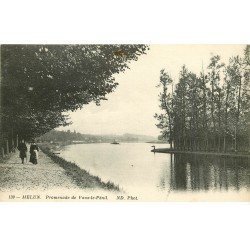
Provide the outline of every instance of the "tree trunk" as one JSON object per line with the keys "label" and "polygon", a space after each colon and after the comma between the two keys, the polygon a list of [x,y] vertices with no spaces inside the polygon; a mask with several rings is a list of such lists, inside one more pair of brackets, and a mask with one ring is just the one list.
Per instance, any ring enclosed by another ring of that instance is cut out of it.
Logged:
{"label": "tree trunk", "polygon": [[9,142],[10,141],[6,140],[6,153],[8,156],[9,152]]}
{"label": "tree trunk", "polygon": [[240,111],[241,97],[241,77],[240,75],[239,86],[239,91],[238,98],[237,113],[236,123],[235,130],[235,151],[237,151],[237,134],[239,119],[240,115]]}

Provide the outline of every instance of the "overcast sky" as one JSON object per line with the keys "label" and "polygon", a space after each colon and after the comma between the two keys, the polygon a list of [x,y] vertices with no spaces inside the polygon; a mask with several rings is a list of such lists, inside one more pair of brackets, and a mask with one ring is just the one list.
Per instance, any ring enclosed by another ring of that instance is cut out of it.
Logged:
{"label": "overcast sky", "polygon": [[130,63],[130,69],[121,74],[116,75],[116,79],[119,84],[115,92],[108,95],[108,101],[101,101],[101,106],[97,106],[93,104],[86,105],[83,109],[78,111],[69,113],[73,124],[67,127],[59,128],[59,130],[75,130],[80,133],[99,134],[116,134],[131,133],[158,136],[160,131],[155,127],[156,121],[153,115],[159,111],[158,93],[161,90],[155,87],[159,81],[160,70],[164,68],[170,73],[174,81],[178,81],[178,74],[180,67],[184,64],[193,72],[198,73],[202,70],[202,61],[205,69],[207,67],[211,54],[217,54],[221,55],[222,61],[226,63],[231,55],[242,55],[245,45],[151,45],[149,50],[146,55],[140,56],[138,61]]}

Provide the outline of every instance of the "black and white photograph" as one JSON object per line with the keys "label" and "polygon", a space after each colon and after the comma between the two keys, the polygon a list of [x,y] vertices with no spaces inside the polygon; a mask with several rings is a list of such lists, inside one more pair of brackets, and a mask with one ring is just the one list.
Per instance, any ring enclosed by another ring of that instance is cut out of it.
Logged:
{"label": "black and white photograph", "polygon": [[3,0],[1,4],[0,27],[0,220],[1,250],[48,250],[65,249],[138,250],[167,249],[174,250],[249,249],[250,159],[250,59],[249,0],[230,1],[168,0],[141,1],[89,0],[58,1]]}
{"label": "black and white photograph", "polygon": [[250,45],[197,45],[113,44],[1,44],[1,119],[0,200],[9,201],[175,201],[248,201],[250,184],[250,112]]}

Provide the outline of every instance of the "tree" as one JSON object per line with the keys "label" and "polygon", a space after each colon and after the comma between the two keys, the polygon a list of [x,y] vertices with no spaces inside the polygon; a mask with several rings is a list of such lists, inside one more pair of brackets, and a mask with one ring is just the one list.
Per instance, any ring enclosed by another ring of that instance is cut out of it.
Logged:
{"label": "tree", "polygon": [[[208,65],[209,73],[208,71],[208,76],[210,87],[208,92],[211,98],[209,99],[210,101],[210,108],[212,127],[213,139],[213,143],[212,147],[215,151],[217,144],[218,146],[218,150],[220,150],[221,138],[221,90],[222,92],[221,85],[221,81],[220,83],[221,78],[220,73],[221,75],[221,68],[224,67],[224,63],[220,63],[220,57],[221,56],[218,55],[211,57],[209,67]],[[216,143],[216,139],[217,137],[218,141]]]}
{"label": "tree", "polygon": [[[249,66],[246,60],[238,56],[230,58],[229,63],[226,69],[225,75],[226,89],[226,95],[225,126],[225,132],[233,139],[234,143],[233,147],[236,152],[238,149],[238,142],[241,141],[245,141],[244,137],[247,135],[247,119],[249,112],[249,70]],[[226,136],[224,136],[224,141],[226,145]],[[227,148],[225,144],[224,149]]]}
{"label": "tree", "polygon": [[169,136],[171,134],[171,142],[176,150],[190,150],[195,151],[199,150],[225,152],[229,151],[233,148],[235,151],[242,150],[240,151],[249,150],[250,142],[250,95],[249,90],[250,74],[249,53],[250,47],[247,46],[244,57],[235,56],[229,59],[228,65],[221,63],[218,55],[211,57],[206,74],[203,69],[199,77],[184,66],[181,68],[178,81],[175,85],[175,92],[171,95],[166,93],[169,82],[173,87],[173,82],[162,69],[160,73],[161,83],[163,90],[159,99],[161,109],[166,112],[155,116],[159,122],[157,125],[161,130],[161,134]]}
{"label": "tree", "polygon": [[187,127],[189,120],[188,122],[187,113],[187,88],[188,70],[185,65],[183,65],[179,75],[179,82],[176,84],[174,98],[173,103],[174,103],[173,107],[174,111],[173,110],[174,116],[174,132],[175,144],[177,148],[182,149],[187,149],[188,147],[188,134]]}
{"label": "tree", "polygon": [[164,110],[165,114],[155,114],[155,118],[157,118],[159,123],[157,124],[158,128],[162,128],[162,137],[166,139],[168,138],[168,140],[170,144],[171,150],[173,147],[173,122],[172,111],[173,113],[172,107],[173,109],[172,97],[169,91],[168,90],[169,85],[172,84],[173,81],[169,74],[163,69],[162,69],[160,73],[160,83],[156,86],[158,87],[162,87],[162,91],[159,95],[160,105],[161,109]]}
{"label": "tree", "polygon": [[200,85],[199,83],[201,94],[200,93],[201,105],[201,131],[200,135],[203,139],[201,143],[202,145],[202,149],[207,151],[208,149],[209,134],[208,127],[209,129],[208,123],[209,125],[208,108],[208,86],[207,88],[208,81],[208,77],[204,72],[203,65],[202,67],[202,71],[200,74],[199,81]]}
{"label": "tree", "polygon": [[123,72],[129,68],[129,62],[138,59],[139,56],[145,53],[148,48],[146,45],[1,45],[1,63],[2,67],[1,78],[1,103],[2,131],[9,135],[11,131],[28,140],[44,133],[56,127],[69,124],[68,118],[65,114],[66,111],[72,111],[83,108],[87,103],[94,102],[99,105],[102,100],[107,100],[107,95],[115,90],[118,84],[115,80],[114,75]]}

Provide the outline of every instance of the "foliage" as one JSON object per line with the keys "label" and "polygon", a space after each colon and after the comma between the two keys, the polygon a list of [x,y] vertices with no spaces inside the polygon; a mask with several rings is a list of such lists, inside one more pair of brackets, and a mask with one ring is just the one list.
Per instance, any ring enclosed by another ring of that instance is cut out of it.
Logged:
{"label": "foliage", "polygon": [[69,124],[68,118],[65,114],[66,111],[72,111],[83,108],[83,106],[91,102],[100,105],[101,100],[107,100],[107,95],[116,89],[118,84],[115,80],[114,75],[123,72],[130,67],[128,65],[129,61],[137,60],[139,56],[145,53],[148,47],[145,45],[1,45],[1,68],[2,72],[1,77],[2,86],[1,90],[2,98],[1,106],[2,126],[2,131],[6,133],[19,134],[19,136],[28,139],[41,135],[56,127]]}
{"label": "foliage", "polygon": [[244,57],[235,56],[230,58],[228,65],[222,64],[218,55],[211,57],[210,62],[207,69],[207,73],[201,72],[199,76],[191,72],[184,65],[180,71],[179,80],[175,85],[175,92],[167,87],[172,83],[172,79],[168,78],[168,74],[165,69],[160,71],[160,83],[156,86],[163,88],[159,96],[160,106],[164,113],[154,115],[159,120],[157,125],[161,130],[162,135],[169,140],[170,144],[174,144],[175,149],[185,150],[226,151],[248,150],[250,141],[249,126],[250,109],[249,78],[250,74],[249,51],[249,46],[247,46]]}

